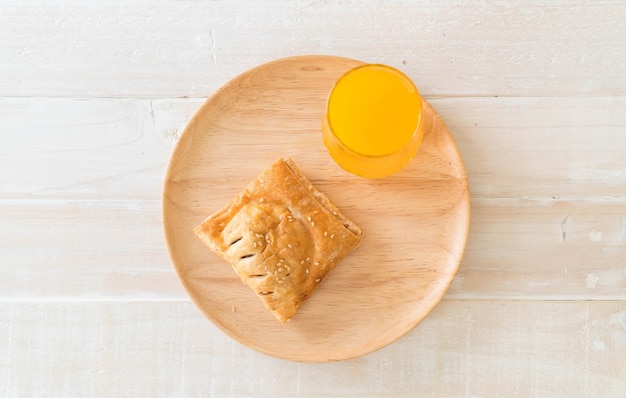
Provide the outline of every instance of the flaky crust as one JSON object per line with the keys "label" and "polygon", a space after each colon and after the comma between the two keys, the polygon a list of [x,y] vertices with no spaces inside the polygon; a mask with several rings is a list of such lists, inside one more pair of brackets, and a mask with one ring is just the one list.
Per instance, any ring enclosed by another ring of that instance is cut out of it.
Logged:
{"label": "flaky crust", "polygon": [[254,291],[280,322],[284,323],[295,315],[296,311],[330,273],[341,259],[350,253],[359,245],[362,235],[361,229],[340,213],[338,209],[302,175],[293,161],[287,158],[278,160],[254,180],[236,197],[223,208],[210,216],[194,229],[198,237],[212,250],[231,264],[242,281]]}

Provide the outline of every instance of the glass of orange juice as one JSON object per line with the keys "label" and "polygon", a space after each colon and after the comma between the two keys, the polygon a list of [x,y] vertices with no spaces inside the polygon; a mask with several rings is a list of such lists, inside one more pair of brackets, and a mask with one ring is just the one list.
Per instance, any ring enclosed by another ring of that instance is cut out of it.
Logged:
{"label": "glass of orange juice", "polygon": [[391,175],[405,167],[418,151],[423,136],[422,119],[422,99],[413,82],[402,72],[389,66],[377,64],[366,64],[350,70],[337,80],[329,95],[326,110],[322,125],[323,140],[331,157],[344,169],[358,176],[369,178],[379,178]]}

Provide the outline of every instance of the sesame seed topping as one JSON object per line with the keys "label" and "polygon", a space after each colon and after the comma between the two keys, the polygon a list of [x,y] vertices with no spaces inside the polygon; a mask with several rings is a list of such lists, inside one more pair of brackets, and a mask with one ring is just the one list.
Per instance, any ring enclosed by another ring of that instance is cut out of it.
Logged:
{"label": "sesame seed topping", "polygon": [[307,275],[308,274],[309,274],[310,271],[308,267],[306,270]]}
{"label": "sesame seed topping", "polygon": [[300,263],[300,264],[304,264],[305,260],[301,260]]}
{"label": "sesame seed topping", "polygon": [[292,245],[290,244],[288,244],[288,248],[292,248]]}
{"label": "sesame seed topping", "polygon": [[309,262],[310,261],[310,257],[307,257],[305,261]]}
{"label": "sesame seed topping", "polygon": [[318,278],[314,281],[317,283],[318,283],[322,280],[319,278]]}
{"label": "sesame seed topping", "polygon": [[334,238],[335,234],[331,234],[330,237],[332,240]]}
{"label": "sesame seed topping", "polygon": [[324,233],[324,237],[327,237],[328,234],[326,230]]}
{"label": "sesame seed topping", "polygon": [[277,271],[279,272],[282,272],[283,270],[283,268],[281,267],[280,268],[279,267]]}
{"label": "sesame seed topping", "polygon": [[315,225],[314,221],[311,221],[311,226],[314,226]]}
{"label": "sesame seed topping", "polygon": [[332,213],[335,217],[336,216],[339,214],[335,211],[332,211]]}
{"label": "sesame seed topping", "polygon": [[264,202],[264,198],[260,198],[260,202],[263,203]]}
{"label": "sesame seed topping", "polygon": [[256,248],[257,248],[257,242],[253,242],[253,247]]}
{"label": "sesame seed topping", "polygon": [[319,262],[315,261],[314,264],[315,265],[317,265],[315,266],[319,265]]}
{"label": "sesame seed topping", "polygon": [[277,283],[280,284],[284,283],[285,282],[281,279],[282,280],[278,280]]}
{"label": "sesame seed topping", "polygon": [[310,223],[311,221],[311,216],[307,216],[307,219]]}

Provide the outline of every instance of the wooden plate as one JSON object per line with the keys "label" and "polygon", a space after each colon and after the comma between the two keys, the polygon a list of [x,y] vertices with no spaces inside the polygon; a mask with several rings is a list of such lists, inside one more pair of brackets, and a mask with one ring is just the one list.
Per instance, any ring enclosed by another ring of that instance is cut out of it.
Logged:
{"label": "wooden plate", "polygon": [[[419,152],[406,169],[390,177],[375,180],[363,179],[347,173],[333,162],[324,147],[320,130],[327,95],[339,75],[362,62],[344,58],[325,56],[301,56],[277,60],[254,68],[231,80],[204,103],[186,127],[172,155],[164,184],[163,203],[164,230],[171,259],[183,285],[196,305],[223,331],[248,347],[273,356],[294,361],[319,362],[348,359],[372,352],[393,342],[415,327],[441,299],[457,272],[467,239],[470,208],[469,187],[461,156],[446,126],[429,104],[425,106],[425,136]],[[282,326],[247,286],[243,285],[229,265],[203,245],[191,229],[235,196],[253,179],[279,157],[291,157],[311,182],[365,232],[361,247],[341,262],[290,322]]]}

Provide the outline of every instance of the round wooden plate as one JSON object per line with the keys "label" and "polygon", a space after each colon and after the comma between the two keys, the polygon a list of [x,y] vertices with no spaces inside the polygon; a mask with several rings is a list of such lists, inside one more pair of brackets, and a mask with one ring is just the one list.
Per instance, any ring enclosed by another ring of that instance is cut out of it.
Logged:
{"label": "round wooden plate", "polygon": [[[403,171],[383,179],[363,179],[347,173],[332,161],[324,146],[320,129],[327,96],[334,82],[347,70],[362,63],[356,60],[327,56],[302,56],[277,60],[251,69],[226,84],[204,103],[186,127],[173,152],[165,180],[163,196],[163,217],[166,240],[173,264],[190,297],[211,321],[233,338],[251,348],[276,357],[295,361],[320,362],[348,359],[372,352],[393,342],[415,327],[441,299],[457,272],[467,239],[470,208],[469,187],[461,156],[446,126],[429,104],[425,106],[425,136],[418,154]],[[238,194],[247,184],[280,157],[291,157],[311,182],[365,232],[360,247],[341,262],[287,324],[281,325],[250,289],[239,280],[231,266],[202,244],[192,229]]]}

